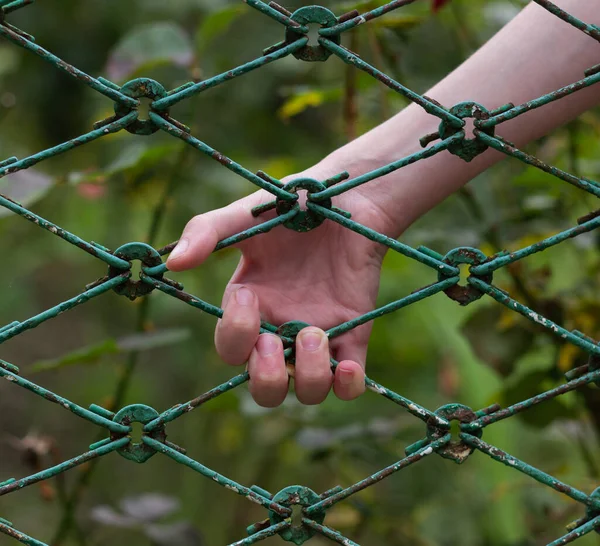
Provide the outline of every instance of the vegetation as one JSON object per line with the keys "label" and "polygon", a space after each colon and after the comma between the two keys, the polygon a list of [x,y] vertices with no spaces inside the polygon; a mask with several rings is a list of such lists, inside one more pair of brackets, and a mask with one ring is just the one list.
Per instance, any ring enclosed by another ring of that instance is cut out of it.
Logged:
{"label": "vegetation", "polygon": [[[82,405],[144,402],[160,410],[197,396],[236,373],[219,361],[212,344],[213,319],[158,293],[134,304],[115,294],[105,295],[4,344],[1,358],[19,365],[25,375]],[[73,232],[113,249],[136,239],[160,247],[176,239],[190,216],[228,203],[254,190],[248,183],[163,133],[143,138],[122,132],[0,180],[0,191]],[[352,404],[330,399],[319,407],[302,407],[291,399],[279,410],[261,410],[242,387],[169,426],[169,438],[202,463],[247,485],[257,484],[274,493],[295,482],[319,491],[355,482],[403,457],[404,448],[424,436],[423,424],[371,392]],[[368,375],[432,410],[455,400],[475,408],[521,400],[561,383],[564,372],[585,362],[583,355],[485,298],[463,309],[442,294],[376,322],[369,353]],[[282,39],[282,27],[237,0],[139,0],[91,2],[63,0],[38,3],[10,16],[13,23],[36,36],[38,43],[92,75],[102,75],[120,84],[144,74],[171,88],[222,72],[259,55],[262,49]],[[0,515],[31,535],[54,544],[224,545],[244,537],[245,527],[266,517],[263,510],[161,456],[139,466],[114,455],[45,484],[0,498]],[[287,59],[179,105],[172,112],[200,138],[247,167],[281,177],[306,168],[349,139],[379,123],[406,105],[402,98],[337,61],[312,65]],[[436,456],[332,509],[326,521],[360,544],[434,546],[517,546],[545,544],[564,533],[564,525],[584,515],[578,504],[477,453],[461,466]],[[490,255],[502,248],[517,249],[575,224],[577,218],[597,208],[591,197],[517,161],[506,161],[481,176],[414,225],[402,238],[414,247],[423,244],[443,254],[457,246],[475,246]],[[512,17],[524,3],[516,0],[456,0],[435,3],[419,2],[355,30],[347,46],[410,87],[422,92],[450,71]],[[0,158],[29,155],[89,131],[93,123],[112,114],[111,102],[14,45],[0,43]],[[575,486],[589,492],[599,485],[600,393],[594,386],[490,427],[484,439]],[[80,292],[83,286],[106,274],[94,259],[5,211],[0,211],[0,287],[0,325],[25,319]],[[566,326],[598,339],[600,332],[598,238],[592,233],[520,262],[496,279],[513,296]],[[85,422],[4,382],[0,386],[0,480],[27,475],[82,452],[99,434]],[[600,112],[592,112],[530,147],[534,154],[562,168],[597,180],[600,176]],[[237,261],[236,250],[217,253],[201,269],[176,276],[190,292],[216,304]],[[424,285],[421,266],[397,255],[387,256],[379,301],[389,302]],[[79,487],[75,528],[65,536],[65,495]],[[349,1],[321,1],[337,13],[384,4],[383,0]],[[127,371],[134,371],[127,389],[116,390]],[[598,544],[595,534],[577,544]],[[294,1],[288,9],[313,3]]]}

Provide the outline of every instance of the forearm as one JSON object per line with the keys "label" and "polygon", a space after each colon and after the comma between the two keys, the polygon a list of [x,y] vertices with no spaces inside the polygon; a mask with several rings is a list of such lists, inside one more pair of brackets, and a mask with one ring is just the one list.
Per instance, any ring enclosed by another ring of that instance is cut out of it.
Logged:
{"label": "forearm", "polygon": [[[519,105],[582,79],[586,69],[600,62],[600,43],[554,16],[533,2],[475,54],[426,94],[449,108],[461,102],[475,101],[491,111],[509,102]],[[469,163],[445,151],[403,168],[362,187],[392,220],[389,234],[396,236],[421,215],[487,168],[505,157],[502,153],[489,149]],[[376,169],[420,150],[419,139],[426,134],[436,131],[440,120],[413,103],[391,119],[328,156],[317,168],[327,175],[346,169],[354,177]],[[572,119],[600,102],[600,83],[503,123],[497,127],[497,134],[520,147]],[[563,0],[555,3],[587,23],[600,25],[600,0]]]}

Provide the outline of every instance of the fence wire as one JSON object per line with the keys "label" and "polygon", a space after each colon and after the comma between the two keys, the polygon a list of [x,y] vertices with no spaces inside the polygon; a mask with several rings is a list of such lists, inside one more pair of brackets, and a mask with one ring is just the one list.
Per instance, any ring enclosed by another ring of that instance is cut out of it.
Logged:
{"label": "fence wire", "polygon": [[[446,151],[469,161],[490,148],[533,166],[599,198],[600,183],[558,169],[521,150],[496,133],[503,123],[600,82],[600,65],[589,68],[578,82],[518,106],[510,103],[491,111],[481,104],[466,101],[448,108],[394,80],[342,45],[343,33],[417,0],[396,0],[365,13],[354,11],[338,16],[323,6],[304,7],[292,13],[274,2],[244,0],[248,5],[285,27],[285,38],[248,63],[198,83],[190,82],[169,91],[153,79],[139,78],[120,86],[102,77],[94,78],[38,45],[32,36],[8,22],[8,14],[32,4],[34,0],[0,0],[0,37],[23,48],[115,102],[115,115],[96,123],[90,132],[25,158],[10,157],[0,162],[0,177],[14,173],[98,139],[123,130],[140,136],[162,131],[181,140],[243,178],[273,195],[273,200],[254,210],[255,216],[275,208],[277,217],[219,242],[216,251],[276,228],[308,232],[327,220],[335,222],[434,270],[437,281],[392,303],[335,327],[326,332],[330,338],[342,335],[353,328],[442,292],[464,306],[486,295],[590,355],[587,364],[568,372],[564,384],[506,408],[495,405],[475,411],[461,404],[450,404],[431,411],[367,377],[367,388],[396,404],[425,424],[425,438],[406,448],[406,457],[359,482],[320,493],[303,486],[289,486],[274,495],[255,485],[247,487],[187,456],[185,450],[167,440],[167,425],[248,381],[247,371],[197,397],[161,412],[144,404],[128,405],[115,413],[94,403],[87,409],[22,377],[16,365],[0,360],[0,377],[104,429],[106,437],[80,455],[32,475],[0,482],[0,496],[9,494],[113,452],[140,464],[159,453],[264,508],[265,520],[248,525],[247,536],[229,546],[251,545],[277,534],[285,540],[299,545],[318,535],[347,546],[357,544],[326,525],[328,509],[359,492],[435,454],[462,463],[476,450],[581,503],[582,516],[548,546],[564,545],[600,528],[600,488],[587,494],[485,442],[483,432],[486,427],[590,383],[600,384],[600,347],[595,340],[578,331],[570,331],[529,308],[492,283],[494,272],[517,261],[600,227],[600,209],[578,220],[578,225],[519,250],[487,256],[476,248],[458,247],[443,255],[422,246],[414,248],[353,221],[351,214],[332,205],[334,197],[408,165]],[[441,120],[438,132],[421,138],[423,150],[353,179],[346,171],[327,180],[299,179],[286,184],[264,172],[252,172],[191,134],[187,126],[170,116],[170,107],[288,56],[307,62],[325,62],[333,56],[363,71]],[[0,194],[0,205],[105,263],[107,274],[86,287],[86,291],[33,317],[0,327],[0,344],[110,290],[134,300],[158,291],[218,318],[223,315],[220,308],[184,291],[183,285],[165,276],[168,272],[163,259],[177,243],[159,249],[134,241],[114,250],[83,239]],[[600,43],[600,28],[575,18],[548,0],[531,0],[567,23]],[[262,324],[261,331],[281,335],[288,356],[292,355],[297,322],[284,325]],[[15,528],[13,524],[0,518],[0,532],[26,545],[47,546]],[[148,119],[139,119],[140,97],[152,100]],[[144,424],[142,442],[131,441],[132,423]],[[459,265],[468,264],[471,270],[466,285],[460,285]],[[309,44],[309,25],[319,25],[318,44]],[[292,523],[292,506],[303,507],[301,524]],[[300,209],[297,190],[308,191],[307,210]],[[139,280],[132,280],[132,260],[143,263]],[[474,119],[474,138],[465,136],[466,118]],[[461,424],[458,438],[450,432],[453,420]]]}

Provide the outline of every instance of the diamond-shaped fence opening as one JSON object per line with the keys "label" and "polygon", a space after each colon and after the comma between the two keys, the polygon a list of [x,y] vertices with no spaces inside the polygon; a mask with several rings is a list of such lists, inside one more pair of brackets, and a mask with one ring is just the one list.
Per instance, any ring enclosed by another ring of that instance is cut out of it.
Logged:
{"label": "diamond-shaped fence opening", "polygon": [[[600,527],[600,490],[583,492],[487,443],[485,431],[489,426],[579,388],[600,381],[599,346],[595,340],[578,331],[572,331],[522,303],[494,283],[494,273],[536,253],[593,230],[600,225],[597,211],[579,219],[577,226],[517,250],[488,256],[480,250],[466,246],[453,249],[444,256],[424,246],[415,248],[354,221],[352,212],[335,207],[335,197],[414,163],[448,151],[468,162],[490,148],[542,171],[593,196],[600,197],[599,183],[546,164],[502,138],[502,123],[600,82],[600,70],[595,66],[573,84],[521,105],[507,104],[492,111],[470,100],[447,106],[414,91],[379,70],[342,45],[342,37],[354,28],[416,1],[396,0],[362,13],[354,11],[339,16],[323,6],[304,7],[293,13],[273,2],[245,0],[247,4],[283,27],[283,40],[264,51],[263,55],[245,64],[199,82],[190,82],[170,91],[153,79],[139,78],[119,86],[103,77],[92,77],[49,52],[30,35],[10,23],[10,13],[30,5],[33,0],[0,0],[0,36],[6,41],[23,48],[114,102],[114,115],[96,123],[90,132],[25,158],[9,157],[0,162],[0,177],[27,169],[45,160],[120,131],[143,136],[162,131],[274,196],[272,200],[254,210],[256,216],[275,208],[277,216],[218,243],[216,251],[274,229],[291,229],[302,233],[317,229],[324,221],[336,223],[421,264],[432,273],[431,283],[391,303],[328,329],[331,339],[366,323],[442,292],[463,306],[487,296],[587,354],[589,362],[567,373],[567,382],[503,409],[497,403],[481,410],[454,403],[431,410],[367,377],[367,387],[423,423],[423,438],[406,448],[405,457],[357,482],[344,484],[327,491],[315,491],[303,486],[289,486],[275,493],[254,485],[244,485],[188,456],[185,450],[168,439],[169,424],[178,419],[194,419],[195,411],[247,382],[250,374],[243,372],[211,390],[165,410],[140,403],[122,407],[123,393],[120,388],[111,410],[96,404],[86,408],[20,375],[17,365],[0,360],[0,377],[26,392],[22,396],[37,396],[102,429],[100,438],[80,455],[20,479],[10,479],[0,484],[0,497],[9,494],[115,452],[132,462],[143,463],[155,456],[167,458],[264,509],[264,520],[248,523],[248,536],[233,544],[253,544],[275,535],[299,545],[319,535],[341,544],[357,544],[327,525],[329,509],[424,460],[438,456],[463,464],[477,451],[580,503],[581,516],[564,537],[558,537],[550,545],[570,543]],[[325,62],[336,58],[367,74],[440,120],[439,132],[421,138],[422,150],[355,178],[343,171],[326,180],[297,179],[285,184],[265,171],[253,172],[193,135],[190,128],[170,115],[171,108],[217,86],[242,78],[245,74],[291,56],[302,62]],[[90,300],[112,291],[134,300],[159,292],[218,318],[222,316],[222,309],[187,292],[180,283],[170,278],[163,259],[173,250],[175,243],[159,248],[133,241],[113,250],[83,239],[0,194],[0,206],[101,261],[99,278],[71,299],[0,328],[0,344]],[[598,42],[600,30],[562,11],[549,0],[533,1]],[[262,332],[279,333],[290,357],[298,324],[277,325],[262,323]],[[25,544],[43,545],[0,518],[0,532]],[[140,100],[152,101],[147,119],[142,119],[138,111]],[[144,428],[141,441],[132,440],[132,422]],[[299,207],[298,194],[302,190],[309,192],[306,210]],[[460,281],[460,267],[466,264],[471,269],[466,283]],[[132,262],[141,263],[140,280],[132,278]],[[466,119],[474,120],[473,135],[465,132]],[[317,42],[307,36],[315,26],[319,29]],[[76,503],[76,493],[67,503]]]}

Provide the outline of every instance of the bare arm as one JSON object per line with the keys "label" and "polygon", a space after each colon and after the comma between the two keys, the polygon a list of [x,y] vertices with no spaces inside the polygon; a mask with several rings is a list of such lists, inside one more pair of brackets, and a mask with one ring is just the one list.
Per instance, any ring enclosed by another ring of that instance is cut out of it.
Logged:
{"label": "bare arm", "polygon": [[[227,288],[223,301],[224,314],[216,330],[215,345],[223,360],[235,366],[248,361],[251,393],[259,404],[271,407],[281,403],[289,390],[281,338],[271,334],[259,334],[261,316],[276,326],[297,319],[313,325],[299,333],[296,343],[295,386],[297,399],[308,405],[322,402],[332,387],[338,397],[349,401],[365,389],[364,372],[370,328],[369,322],[338,337],[324,331],[369,312],[375,307],[384,247],[336,224],[328,221],[309,233],[300,234],[282,227],[241,244],[242,259]],[[521,104],[583,79],[585,69],[600,63],[600,44],[533,3],[483,47],[427,94],[448,108],[465,101],[474,101],[491,111],[509,102]],[[422,214],[504,156],[489,149],[469,163],[445,151],[335,197],[335,204],[351,212],[355,221],[396,237]],[[420,150],[419,138],[438,129],[439,120],[413,104],[388,121],[335,152],[302,175],[323,180],[346,169],[355,177],[389,164]],[[225,208],[195,217],[187,224],[179,244],[168,260],[168,267],[176,272],[198,266],[212,253],[218,241],[265,221],[273,212],[254,219],[250,211],[257,205],[273,199],[264,189]],[[500,125],[497,134],[521,147],[600,102],[600,83]],[[587,23],[600,24],[600,0],[562,0],[559,5]],[[333,374],[330,364],[331,354],[340,362]]]}
{"label": "bare arm", "polygon": [[[470,58],[426,94],[447,107],[466,101],[476,101],[491,111],[509,102],[519,105],[585,78],[584,71],[600,62],[600,43],[532,2],[522,12]],[[487,168],[506,156],[498,152],[489,150],[469,163],[446,152],[404,168],[378,180],[368,183],[364,188],[394,220],[389,231],[396,236],[424,213]],[[346,169],[355,177],[420,150],[419,138],[438,129],[439,120],[413,103],[391,119],[333,153],[314,168],[328,176]],[[600,103],[600,84],[595,84],[572,95],[522,115],[498,126],[496,133],[520,147],[538,138]],[[596,0],[562,0],[556,4],[588,24],[600,25],[600,2]],[[400,206],[402,217],[397,214]]]}

